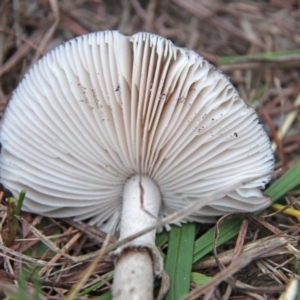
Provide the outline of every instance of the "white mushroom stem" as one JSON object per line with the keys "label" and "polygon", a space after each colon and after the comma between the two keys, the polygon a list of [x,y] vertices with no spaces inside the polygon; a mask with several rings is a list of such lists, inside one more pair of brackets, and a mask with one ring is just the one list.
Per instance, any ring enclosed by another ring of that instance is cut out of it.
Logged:
{"label": "white mushroom stem", "polygon": [[[153,260],[152,249],[155,248],[155,230],[152,231],[137,238],[128,245],[121,249],[117,250],[117,255],[112,293],[113,299],[140,299],[147,300],[153,299],[154,264]],[[161,197],[160,192],[155,182],[148,177],[143,175],[135,175],[126,182],[123,193],[123,202],[120,232],[120,240],[138,232],[156,223],[161,205]]]}

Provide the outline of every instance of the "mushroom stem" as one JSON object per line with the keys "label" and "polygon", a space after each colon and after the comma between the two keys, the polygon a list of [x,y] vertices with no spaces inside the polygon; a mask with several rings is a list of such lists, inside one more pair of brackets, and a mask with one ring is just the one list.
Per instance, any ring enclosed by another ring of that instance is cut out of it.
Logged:
{"label": "mushroom stem", "polygon": [[[153,299],[154,264],[155,264],[152,251],[155,247],[155,230],[152,231],[137,238],[123,248],[117,250],[117,255],[114,279],[112,290],[112,297],[114,300],[121,299],[140,299],[149,300]],[[161,205],[161,197],[159,189],[154,181],[148,177],[143,175],[135,175],[126,182],[123,193],[123,203],[121,219],[120,234],[120,240],[138,232],[156,223]]]}

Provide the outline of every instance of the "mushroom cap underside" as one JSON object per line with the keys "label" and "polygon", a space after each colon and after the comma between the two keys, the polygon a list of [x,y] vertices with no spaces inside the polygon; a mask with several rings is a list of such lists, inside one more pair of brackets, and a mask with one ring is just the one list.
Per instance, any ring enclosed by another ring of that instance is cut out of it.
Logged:
{"label": "mushroom cap underside", "polygon": [[255,111],[242,100],[227,78],[195,52],[176,47],[169,41],[153,34],[140,33],[128,38],[115,31],[105,31],[82,36],[65,43],[46,55],[29,71],[16,90],[6,110],[1,132],[1,183],[16,196],[24,188],[28,193],[22,209],[53,217],[74,217],[78,220],[89,219],[91,224],[104,227],[115,213],[121,213],[123,187],[127,179],[134,174],[146,174],[158,184],[162,197],[162,207],[160,216],[165,216],[184,207],[194,201],[200,201],[215,191],[248,178],[261,177],[231,192],[226,196],[213,202],[189,216],[188,220],[211,221],[217,216],[236,211],[254,211],[268,206],[271,200],[260,192],[270,178],[274,163],[268,137],[259,123]]}

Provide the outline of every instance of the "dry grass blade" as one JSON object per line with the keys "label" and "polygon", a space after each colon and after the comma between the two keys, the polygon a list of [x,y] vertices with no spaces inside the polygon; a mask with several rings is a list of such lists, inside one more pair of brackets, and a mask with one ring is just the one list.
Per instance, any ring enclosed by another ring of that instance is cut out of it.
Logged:
{"label": "dry grass blade", "polygon": [[27,222],[24,218],[17,216],[15,216],[18,220],[22,222],[25,226],[27,226],[33,234],[37,237],[46,245],[53,251],[60,254],[60,255],[65,257],[69,259],[74,262],[76,262],[76,258],[65,253],[60,249],[50,240],[37,229]]}
{"label": "dry grass blade", "polygon": [[[74,245],[78,239],[82,236],[82,233],[78,233],[76,234],[75,234],[61,250],[62,253],[64,253],[69,250],[70,247]],[[58,261],[61,258],[62,254],[60,253],[58,253],[51,259],[49,263],[54,263]],[[39,276],[41,276],[50,268],[49,266],[45,266],[45,267],[41,269],[38,273]]]}
{"label": "dry grass blade", "polygon": [[[285,289],[285,285],[272,286],[264,287],[254,287],[252,286],[239,281],[236,281],[235,283],[235,287],[241,290],[247,291],[249,295],[253,294],[254,292],[256,295],[257,296],[253,298],[257,298],[258,297],[258,293],[276,293],[281,292]],[[262,299],[264,299],[263,296]]]}
{"label": "dry grass blade", "polygon": [[240,38],[244,40],[246,40],[264,49],[265,45],[258,40],[253,38],[249,38],[243,31],[236,27],[232,24],[216,16],[215,14],[200,3],[195,1],[187,0],[189,1],[177,0],[171,0],[174,2],[179,5],[193,15],[194,15],[199,18],[203,18],[211,22],[214,26],[218,27],[223,30],[227,31],[231,34],[235,35]]}
{"label": "dry grass blade", "polygon": [[[298,241],[296,237],[285,235],[281,236],[277,236],[267,237],[248,243],[243,246],[242,252],[247,252],[251,254],[251,255],[255,254],[257,250],[261,251],[264,249],[269,247],[270,243],[273,244],[279,243],[283,236],[287,240],[287,245],[280,247],[275,250],[267,252],[260,257],[265,258],[285,254],[292,251],[288,249],[292,246],[295,247]],[[217,265],[214,255],[206,258],[202,260],[198,263],[194,264],[193,270],[198,270],[216,267]],[[235,249],[231,249],[227,251],[224,251],[218,255],[218,259],[220,260],[222,264],[227,265],[231,262],[234,261],[235,253],[234,254]]]}
{"label": "dry grass blade", "polygon": [[[281,125],[278,131],[278,139],[280,139],[281,140],[285,135],[295,120],[298,114],[298,112],[299,111],[295,110],[291,112],[290,112],[284,121]],[[297,108],[300,104],[300,93],[299,93],[294,103],[294,107],[296,107]],[[275,151],[278,145],[278,142],[276,141],[272,143],[272,147],[273,151]]]}
{"label": "dry grass blade", "polygon": [[[51,40],[59,23],[59,6],[57,0],[50,0],[50,5],[53,12],[55,22],[54,20],[54,22],[51,26],[50,28],[43,37],[39,45],[39,47],[41,50],[41,51],[45,51],[45,50],[47,46]],[[32,65],[40,58],[40,50],[38,53],[37,51],[33,58],[31,64]]]}
{"label": "dry grass blade", "polygon": [[[20,47],[14,55],[1,66],[0,71],[0,77],[11,70],[23,57],[27,55],[29,51],[33,48],[30,44],[37,42],[44,34],[43,30],[40,30],[35,32],[29,37],[28,42],[24,43],[22,47]],[[41,50],[39,50],[40,54]]]}
{"label": "dry grass blade", "polygon": [[45,52],[43,51],[28,39],[25,38],[16,34],[15,33],[8,30],[0,29],[0,32],[3,33],[13,36],[23,42],[27,44],[33,49],[37,51],[41,55],[45,54]]}
{"label": "dry grass blade", "polygon": [[[89,238],[100,244],[102,244],[107,237],[106,233],[100,231],[94,227],[91,226],[85,223],[78,223],[71,219],[64,219],[64,221],[73,227],[76,228],[87,235]],[[111,236],[110,239],[110,243],[116,242],[118,240],[113,236]]]}
{"label": "dry grass blade", "polygon": [[242,254],[239,258],[232,262],[232,263],[228,268],[224,269],[213,278],[212,280],[205,284],[192,290],[189,294],[182,298],[182,300],[192,300],[204,294],[206,294],[217,287],[222,281],[224,281],[231,276],[247,265],[255,259],[269,252],[274,250],[287,244],[288,242],[283,236],[279,239],[274,241],[270,241],[269,245],[261,249],[254,251],[256,252],[251,252],[247,251]]}
{"label": "dry grass blade", "polygon": [[53,267],[61,265],[61,263],[51,263],[47,262],[37,259],[30,257],[19,252],[13,250],[7,247],[6,247],[2,244],[0,244],[0,250],[2,250],[2,252],[0,252],[0,256],[5,257],[9,254],[15,257],[9,257],[9,259],[16,261],[22,262],[22,260],[29,262],[36,265],[42,266]]}
{"label": "dry grass blade", "polygon": [[83,273],[80,280],[73,286],[64,299],[65,300],[71,300],[75,298],[78,292],[85,283],[96,267],[98,263],[105,253],[105,251],[108,245],[110,238],[110,234],[108,234],[107,237],[104,242],[102,247],[95,258],[94,259]]}

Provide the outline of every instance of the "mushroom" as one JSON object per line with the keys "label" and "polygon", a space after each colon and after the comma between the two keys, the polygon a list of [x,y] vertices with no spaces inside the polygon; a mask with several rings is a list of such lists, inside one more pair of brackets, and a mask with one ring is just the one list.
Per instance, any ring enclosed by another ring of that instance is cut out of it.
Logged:
{"label": "mushroom", "polygon": [[[270,205],[270,199],[264,196],[261,190],[270,179],[269,173],[273,170],[274,161],[268,138],[258,120],[255,111],[244,102],[226,77],[195,52],[174,46],[171,42],[154,34],[140,33],[127,37],[115,31],[105,31],[82,36],[67,42],[53,50],[32,67],[15,91],[5,113],[1,131],[1,183],[16,196],[24,188],[27,192],[27,197],[23,205],[23,210],[51,217],[73,217],[78,221],[89,219],[89,223],[107,231],[109,227],[120,231],[121,240],[156,223],[158,218],[166,216],[196,201],[200,201],[217,190],[247,178],[262,177],[238,188],[190,215],[185,221],[214,222],[217,216],[237,211],[252,212]],[[137,238],[116,251],[116,265],[113,288],[113,299],[153,299],[153,275],[162,275],[162,261],[154,245],[155,230]]]}

